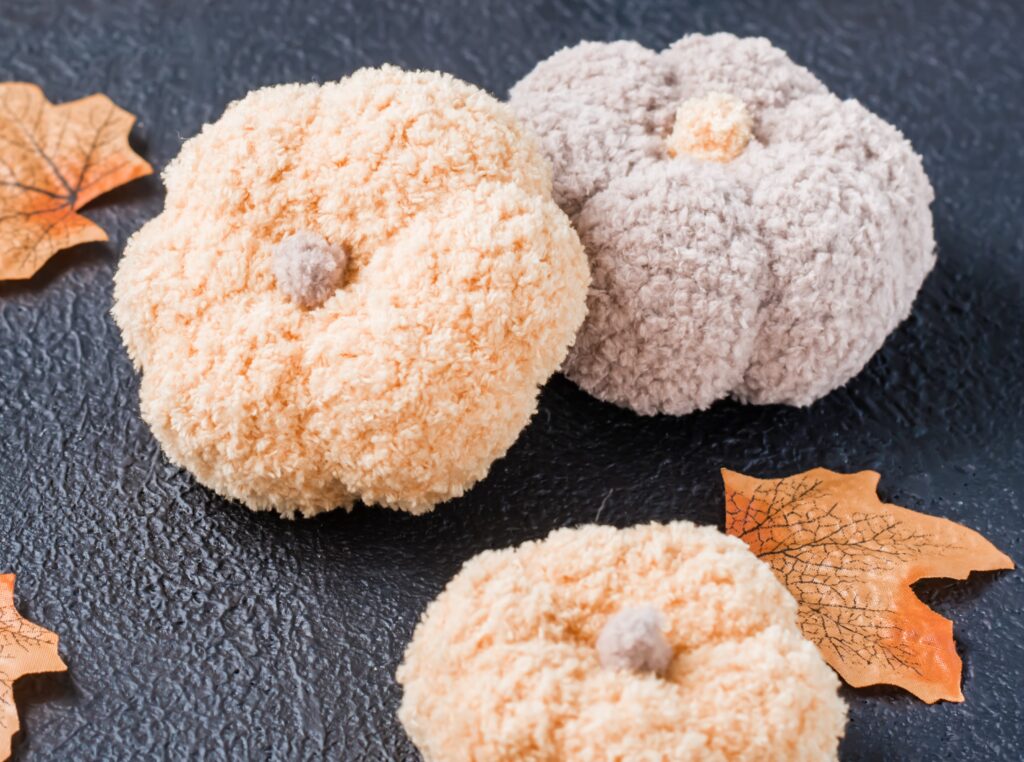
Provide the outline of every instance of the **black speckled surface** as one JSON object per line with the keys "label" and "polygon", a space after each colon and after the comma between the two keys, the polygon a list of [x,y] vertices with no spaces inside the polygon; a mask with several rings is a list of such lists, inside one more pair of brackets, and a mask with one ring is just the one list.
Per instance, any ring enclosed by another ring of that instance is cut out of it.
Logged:
{"label": "black speckled surface", "polygon": [[[0,79],[36,80],[56,102],[102,90],[140,117],[134,144],[161,168],[189,135],[252,87],[283,81],[338,78],[360,66],[384,63],[446,70],[501,95],[538,60],[579,39],[633,38],[659,47],[692,30],[766,35],[843,96],[856,97],[901,128],[922,154],[938,195],[934,209],[940,260],[909,318],[857,379],[808,409],[746,408],[729,402],[684,419],[644,419],[591,400],[561,377],[549,383],[534,421],[489,478],[464,498],[419,519],[368,508],[295,524],[255,514],[217,498],[166,462],[137,413],[137,383],[109,315],[112,272],[128,235],[162,207],[160,181],[149,177],[101,198],[86,213],[112,234],[110,244],[87,245],[61,254],[28,284],[0,284],[0,570],[18,573],[17,597],[26,616],[59,632],[69,675],[26,678],[16,686],[24,727],[14,754],[24,760],[179,758],[417,760],[394,715],[400,694],[392,676],[419,613],[468,556],[597,518],[617,525],[678,518],[721,521],[720,465],[766,477],[822,465],[839,470],[878,469],[884,498],[966,523],[989,536],[1019,561],[1024,555],[1024,7],[1014,0],[883,2],[546,2],[229,0],[187,3],[164,0],[5,0],[0,6]],[[926,601],[954,620],[964,664],[965,704],[927,706],[896,689],[843,690],[853,709],[841,756],[847,760],[1017,760],[1024,754],[1024,581],[1017,571],[921,585]]]}

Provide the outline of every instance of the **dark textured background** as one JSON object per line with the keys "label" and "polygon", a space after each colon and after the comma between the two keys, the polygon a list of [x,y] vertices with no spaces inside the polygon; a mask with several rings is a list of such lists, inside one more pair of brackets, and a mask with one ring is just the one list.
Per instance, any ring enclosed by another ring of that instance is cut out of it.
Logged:
{"label": "dark textured background", "polygon": [[[660,47],[691,31],[766,35],[843,96],[855,97],[902,129],[922,154],[938,195],[934,210],[940,260],[909,318],[856,380],[808,409],[750,408],[727,402],[686,418],[645,419],[594,401],[559,377],[544,390],[538,415],[506,457],[471,494],[419,519],[370,508],[292,524],[224,502],[165,461],[137,412],[137,382],[110,318],[111,278],[127,236],[162,207],[162,187],[155,176],[110,193],[86,211],[111,234],[111,243],[83,246],[59,255],[29,283],[0,284],[0,571],[15,571],[21,611],[59,633],[69,675],[26,678],[17,685],[24,726],[15,754],[23,759],[234,758],[418,759],[393,716],[401,694],[392,676],[419,613],[470,555],[597,518],[618,525],[677,518],[721,522],[720,465],[767,477],[822,464],[837,470],[878,469],[883,498],[967,523],[1021,561],[1024,513],[1024,8],[1014,0],[884,3],[810,2],[449,2],[232,0],[223,2],[0,0],[0,79],[35,80],[55,102],[102,91],[140,117],[133,141],[160,168],[192,133],[252,87],[294,80],[328,80],[380,62],[450,71],[501,96],[538,60],[581,39],[633,38]],[[846,760],[1020,759],[1024,745],[1024,584],[1018,572],[923,585],[925,600],[956,622],[967,703],[926,706],[897,689],[843,690],[853,709],[842,754]]]}

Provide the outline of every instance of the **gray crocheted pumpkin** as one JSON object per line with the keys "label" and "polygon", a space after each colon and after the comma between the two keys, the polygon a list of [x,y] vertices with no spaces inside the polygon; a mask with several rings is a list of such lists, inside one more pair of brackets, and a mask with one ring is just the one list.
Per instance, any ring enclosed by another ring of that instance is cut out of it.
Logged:
{"label": "gray crocheted pumpkin", "polygon": [[836,98],[811,74],[765,40],[720,34],[687,36],[659,54],[632,42],[585,43],[557,52],[512,88],[510,104],[541,140],[554,169],[555,199],[573,219],[590,258],[593,280],[588,299],[589,313],[563,371],[590,394],[644,413],[688,413],[729,395],[753,403],[809,404],[856,375],[907,313],[935,258],[930,204],[934,195],[920,159],[900,132],[855,101]]}

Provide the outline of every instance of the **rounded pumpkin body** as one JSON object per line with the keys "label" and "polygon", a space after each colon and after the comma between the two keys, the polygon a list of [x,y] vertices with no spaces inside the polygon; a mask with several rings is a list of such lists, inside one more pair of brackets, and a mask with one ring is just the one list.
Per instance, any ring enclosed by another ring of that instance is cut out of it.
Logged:
{"label": "rounded pumpkin body", "polygon": [[930,205],[934,194],[919,157],[899,131],[853,100],[843,101],[767,41],[717,34],[687,36],[659,54],[632,42],[582,43],[544,60],[511,90],[510,106],[538,135],[554,169],[555,199],[573,219],[589,257],[593,276],[586,319],[563,370],[590,394],[643,413],[685,414],[729,395],[747,402],[807,405],[845,383],[863,367],[909,310],[935,259]]}
{"label": "rounded pumpkin body", "polygon": [[512,549],[485,552],[470,560],[426,611],[415,632],[397,676],[404,693],[398,716],[427,762],[531,762],[647,760],[820,762],[835,759],[846,716],[837,678],[796,625],[796,601],[740,540],[685,521],[620,529],[599,525],[559,530],[544,539]]}
{"label": "rounded pumpkin body", "polygon": [[550,172],[534,141],[524,133],[505,105],[451,76],[387,68],[363,70],[337,83],[277,86],[250,93],[187,143],[165,172],[166,209],[131,238],[117,274],[114,313],[130,355],[142,371],[141,412],[169,457],[216,491],[256,508],[309,515],[360,500],[419,513],[465,491],[509,448],[535,409],[538,387],[558,367],[584,315],[588,270],[578,238],[550,196]]}

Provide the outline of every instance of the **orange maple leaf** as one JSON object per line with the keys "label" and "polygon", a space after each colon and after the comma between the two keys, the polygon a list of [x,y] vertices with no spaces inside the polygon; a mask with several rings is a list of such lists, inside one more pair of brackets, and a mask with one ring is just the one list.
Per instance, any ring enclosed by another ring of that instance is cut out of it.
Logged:
{"label": "orange maple leaf", "polygon": [[1013,562],[978,533],[950,521],[881,502],[877,496],[878,473],[869,470],[847,475],[819,468],[782,479],[759,479],[722,469],[726,495],[726,532],[743,539],[789,589],[799,604],[799,623],[805,636],[817,645],[826,661],[853,687],[884,683],[903,687],[929,704],[941,699],[961,702],[961,661],[956,652],[952,623],[924,605],[909,586],[920,579],[937,577],[964,579],[972,572],[1013,568]]}
{"label": "orange maple leaf", "polygon": [[130,149],[127,137],[135,118],[100,93],[53,107],[39,88],[32,83],[0,83],[0,279],[28,279],[57,251],[85,242],[109,240],[104,230],[75,212],[96,197],[128,181],[151,173],[153,168]]}
{"label": "orange maple leaf", "polygon": [[58,635],[23,618],[16,610],[13,597],[15,574],[2,574],[0,578],[0,761],[10,756],[12,738],[19,728],[19,721],[13,695],[13,682],[21,676],[34,673],[64,671],[68,669],[57,652]]}

